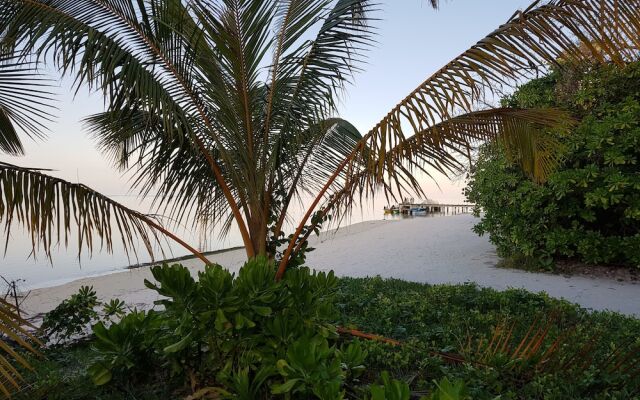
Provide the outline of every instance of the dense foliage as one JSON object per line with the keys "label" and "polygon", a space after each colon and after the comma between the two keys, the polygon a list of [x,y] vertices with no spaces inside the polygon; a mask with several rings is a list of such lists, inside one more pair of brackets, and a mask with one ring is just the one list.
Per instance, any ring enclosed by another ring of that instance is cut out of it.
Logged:
{"label": "dense foliage", "polygon": [[157,283],[146,281],[146,285],[164,297],[155,303],[163,308],[159,311],[135,311],[127,315],[119,322],[108,327],[100,322],[92,328],[97,340],[93,344],[97,357],[89,371],[96,384],[103,385],[114,379],[124,381],[140,379],[147,374],[149,365],[163,366],[167,374],[165,378],[187,383],[196,398],[205,398],[223,396],[248,399],[263,398],[268,394],[290,394],[302,398],[313,396],[323,399],[340,398],[342,383],[347,376],[356,376],[361,367],[363,354],[354,345],[335,347],[336,330],[328,322],[334,318],[332,297],[337,281],[332,273],[312,273],[307,267],[290,271],[282,281],[275,281],[276,267],[264,258],[247,262],[236,277],[220,266],[209,266],[194,279],[187,268],[178,265],[153,267],[152,272]]}
{"label": "dense foliage", "polygon": [[[335,325],[330,323],[338,318],[334,305],[337,280],[332,273],[312,272],[307,267],[290,270],[280,282],[275,280],[276,269],[274,263],[264,258],[257,258],[245,264],[236,277],[220,266],[209,265],[194,279],[188,269],[178,264],[153,267],[151,271],[156,282],[144,281],[162,297],[155,303],[160,309],[145,311],[134,310],[116,321],[101,317],[95,308],[100,304],[93,289],[85,287],[45,316],[44,331],[79,335],[88,323],[93,322],[91,352],[86,362],[88,375],[97,387],[133,388],[149,380],[149,367],[153,366],[155,378],[168,382],[166,390],[176,397],[257,399],[278,396],[293,398],[341,399],[345,396],[378,400],[407,400],[410,392],[407,383],[382,374],[380,384],[361,386],[359,379],[365,369],[363,364],[367,355],[359,341],[346,342],[339,339]],[[456,393],[464,389],[464,383],[443,381],[443,394]]]}
{"label": "dense foliage", "polygon": [[[28,378],[34,382],[22,399],[145,399],[224,398],[294,398],[401,400],[412,398],[441,399],[564,399],[568,398],[627,399],[639,393],[638,353],[640,321],[608,312],[589,313],[565,302],[520,290],[500,292],[471,285],[433,286],[396,280],[336,278],[304,269],[291,269],[281,283],[273,283],[274,266],[259,262],[234,277],[219,267],[210,267],[193,281],[179,265],[154,268],[155,286],[167,298],[160,300],[166,311],[134,312],[115,325],[97,324],[90,347],[83,343],[64,348],[53,348]],[[401,346],[337,335],[331,322],[400,340]],[[510,357],[528,333],[536,346],[514,358]],[[545,326],[544,333],[534,326]]]}
{"label": "dense foliage", "polygon": [[[469,395],[473,400],[494,399],[629,399],[639,394],[640,384],[638,353],[640,321],[609,312],[589,312],[569,303],[523,290],[497,291],[472,285],[429,285],[398,280],[340,278],[340,290],[336,299],[342,324],[402,340],[403,346],[393,346],[371,341],[362,342],[367,354],[365,379],[385,370],[397,378],[409,382],[414,394],[430,392],[446,378],[450,381],[463,380]],[[535,326],[542,326],[542,332],[532,341],[539,344],[534,355],[510,358],[528,334],[530,340],[538,330]],[[555,356],[547,358],[542,356],[557,342]],[[612,367],[626,357],[625,367]],[[491,342],[497,350],[487,351]],[[466,362],[456,362],[458,355]]]}
{"label": "dense foliage", "polygon": [[524,85],[514,94],[504,100],[505,105],[515,107],[559,107],[569,110],[579,122],[569,135],[562,137],[564,163],[541,185],[531,182],[515,166],[508,162],[499,146],[490,144],[482,148],[466,192],[467,199],[477,205],[476,212],[482,219],[475,229],[479,234],[488,234],[501,256],[521,261],[534,261],[533,265],[552,267],[554,259],[569,258],[592,264],[613,264],[640,267],[640,178],[638,160],[640,153],[640,63],[634,63],[622,69],[614,66],[588,67],[555,72]]}

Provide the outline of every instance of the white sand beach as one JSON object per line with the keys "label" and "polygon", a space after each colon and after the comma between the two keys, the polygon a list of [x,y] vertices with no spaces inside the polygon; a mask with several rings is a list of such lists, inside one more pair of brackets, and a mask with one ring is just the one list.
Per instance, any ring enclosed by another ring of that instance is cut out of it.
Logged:
{"label": "white sand beach", "polygon": [[[348,226],[312,239],[312,246],[317,249],[308,255],[308,265],[321,270],[333,270],[340,276],[364,277],[377,275],[433,284],[474,282],[481,286],[503,290],[509,288],[524,288],[534,292],[543,291],[554,297],[563,298],[594,310],[611,310],[630,315],[640,316],[640,286],[633,282],[620,282],[610,279],[579,276],[568,277],[560,275],[527,272],[497,268],[498,256],[486,237],[479,237],[470,230],[476,220],[470,215],[453,216],[365,222]],[[102,276],[80,279],[63,285],[33,290],[23,304],[25,311],[32,316],[49,311],[84,285],[92,285],[101,299],[119,298],[132,306],[147,308],[157,299],[156,293],[144,287],[144,279],[152,279],[149,267],[143,267]],[[241,266],[245,257],[244,249],[236,249],[208,256],[210,260],[236,271]],[[195,273],[204,267],[199,260],[191,259],[181,262]]]}

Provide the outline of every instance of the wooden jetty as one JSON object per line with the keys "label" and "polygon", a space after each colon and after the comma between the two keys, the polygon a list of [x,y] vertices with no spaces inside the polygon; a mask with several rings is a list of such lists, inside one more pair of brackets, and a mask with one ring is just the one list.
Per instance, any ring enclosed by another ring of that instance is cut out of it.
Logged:
{"label": "wooden jetty", "polygon": [[385,213],[396,213],[409,215],[419,213],[435,213],[454,214],[471,213],[475,205],[473,204],[444,204],[429,200],[422,202],[416,202],[412,199],[406,199],[403,202],[390,208],[385,207]]}

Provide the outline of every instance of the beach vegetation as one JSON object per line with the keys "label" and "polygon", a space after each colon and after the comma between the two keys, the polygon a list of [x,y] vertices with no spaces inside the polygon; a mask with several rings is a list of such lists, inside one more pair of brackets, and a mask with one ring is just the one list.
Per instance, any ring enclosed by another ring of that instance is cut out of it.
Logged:
{"label": "beach vegetation", "polygon": [[57,340],[69,339],[75,336],[82,335],[89,324],[97,320],[98,314],[95,309],[98,304],[97,294],[92,287],[84,286],[79,289],[78,293],[74,294],[69,298],[64,300],[55,308],[46,314],[40,327],[46,337],[53,338],[57,337]]}
{"label": "beach vegetation", "polygon": [[553,268],[557,260],[571,260],[588,264],[640,267],[640,206],[638,169],[640,134],[640,63],[632,63],[625,67],[585,65],[568,70],[558,70],[525,85],[503,101],[509,107],[560,107],[572,113],[581,122],[567,135],[562,134],[562,161],[544,184],[533,183],[507,159],[499,145],[487,145],[481,149],[477,162],[472,170],[470,183],[466,191],[467,199],[478,206],[475,211],[480,220],[473,230],[480,234],[487,234],[500,255],[508,259],[513,266],[526,265],[530,268]]}
{"label": "beach vegetation", "polygon": [[104,385],[114,379],[127,380],[144,375],[150,365],[163,365],[171,378],[192,388],[192,394],[226,392],[254,394],[259,398],[270,392],[277,394],[292,393],[303,397],[316,395],[322,398],[337,398],[342,391],[342,382],[347,375],[354,376],[361,367],[363,353],[357,348],[336,346],[337,332],[330,322],[336,319],[332,298],[336,290],[337,280],[332,273],[312,272],[307,268],[293,269],[279,282],[275,280],[276,265],[265,258],[259,258],[246,263],[236,276],[219,266],[210,265],[194,279],[188,269],[178,264],[152,267],[155,282],[145,281],[146,285],[163,297],[155,303],[163,309],[156,311],[136,311],[107,327],[102,322],[93,326],[96,360],[89,369],[95,384]]}
{"label": "beach vegetation", "polygon": [[[163,280],[149,283],[174,294],[165,300],[171,309],[130,313],[119,323],[100,325],[87,340],[45,350],[46,359],[34,364],[35,371],[26,375],[32,385],[16,397],[20,399],[168,399],[245,398],[401,399],[419,398],[432,399],[622,399],[634,398],[640,388],[638,320],[614,313],[587,311],[567,302],[517,289],[501,292],[472,285],[429,285],[382,278],[333,278],[329,287],[327,274],[318,286],[331,289],[321,308],[332,311],[308,314],[309,308],[290,303],[295,290],[266,302],[270,289],[260,284],[248,309],[228,309],[230,294],[243,296],[245,283],[216,266],[202,273],[199,279],[183,280],[180,265],[157,267],[156,274]],[[229,289],[212,302],[203,289],[203,274],[217,275],[216,281]],[[358,338],[338,332],[334,327],[379,333],[394,342]],[[288,324],[277,316],[292,313],[308,320],[307,324]],[[323,275],[306,270],[294,281],[308,284]],[[255,268],[275,275],[275,264],[266,262]],[[195,327],[191,336],[179,327],[183,324]],[[277,284],[292,288],[299,286],[285,280]],[[254,324],[235,318],[233,313],[239,313]],[[200,299],[206,298],[211,308],[209,313]],[[218,317],[217,307],[223,307],[225,318]],[[184,316],[177,318],[176,311],[188,309]],[[271,307],[271,319],[262,307]],[[304,330],[306,334],[291,333]]]}
{"label": "beach vegetation", "polygon": [[52,310],[45,314],[39,328],[39,332],[42,337],[52,345],[58,345],[62,343],[66,343],[86,336],[88,330],[93,325],[100,321],[109,321],[115,318],[120,318],[124,316],[126,309],[125,303],[117,299],[113,299],[106,303],[98,301],[97,295],[93,288],[88,286],[82,286],[78,291],[69,298],[64,300]]}

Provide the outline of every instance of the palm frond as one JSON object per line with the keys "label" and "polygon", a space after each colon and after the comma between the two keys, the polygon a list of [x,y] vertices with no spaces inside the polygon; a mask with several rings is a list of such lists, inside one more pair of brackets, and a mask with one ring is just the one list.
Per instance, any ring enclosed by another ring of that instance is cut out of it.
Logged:
{"label": "palm frond", "polygon": [[45,78],[39,77],[34,64],[9,55],[0,55],[0,151],[13,155],[23,155],[23,145],[18,130],[31,137],[42,137],[46,128],[45,124],[52,119],[52,113],[50,86]]}
{"label": "palm frond", "polygon": [[274,39],[275,45],[272,64],[270,68],[270,78],[267,101],[265,109],[264,133],[268,136],[270,132],[272,113],[280,109],[278,100],[281,99],[281,92],[286,91],[289,84],[286,75],[291,69],[282,64],[283,55],[288,53],[290,49],[302,36],[306,31],[319,22],[326,7],[330,4],[330,0],[317,1],[313,0],[285,0],[277,3],[275,13],[275,35]]}
{"label": "palm frond", "polygon": [[[166,136],[163,132],[163,125],[157,116],[141,110],[121,110],[96,114],[85,118],[84,122],[97,141],[98,147],[102,152],[108,155],[122,168],[132,172],[131,186],[143,196],[153,198],[152,206],[156,212],[162,214],[176,226],[190,221],[195,229],[207,220],[207,225],[224,224],[234,217],[225,205],[226,200],[205,157],[193,150],[189,144]],[[217,159],[218,154],[212,144],[211,156]],[[236,191],[234,187],[230,187],[235,196]]]}
{"label": "palm frond", "polygon": [[[89,1],[56,0],[52,1],[28,0],[0,0],[0,35],[3,45],[18,54],[33,57],[36,63],[47,63],[50,57],[62,74],[71,76],[77,88],[83,85],[103,90],[109,109],[143,107],[161,117],[167,134],[180,138],[188,137],[189,132],[174,130],[184,126],[183,119],[188,112],[184,101],[185,95],[176,79],[172,79],[163,57],[170,55],[158,55],[161,40],[156,40],[151,34],[153,28],[146,11],[139,8],[137,2]],[[189,66],[180,64],[179,71],[187,71]],[[173,54],[177,58],[181,55]]]}
{"label": "palm frond", "polygon": [[50,258],[52,248],[62,242],[67,246],[71,235],[75,235],[78,243],[79,253],[85,248],[91,251],[97,247],[106,249],[109,253],[113,251],[114,241],[119,234],[125,253],[137,257],[137,248],[142,244],[152,258],[155,244],[160,244],[159,233],[166,234],[163,228],[150,218],[136,211],[127,208],[82,184],[75,184],[45,174],[35,169],[25,168],[0,162],[0,222],[4,222],[7,246],[10,238],[11,230],[15,223],[23,226],[30,234],[34,253],[40,249]]}
{"label": "palm frond", "polygon": [[[574,121],[566,112],[555,109],[517,109],[503,108],[473,112],[450,119],[415,134],[382,154],[367,148],[362,149],[364,141],[357,142],[350,155],[341,165],[343,169],[333,173],[333,179],[319,193],[327,193],[319,211],[325,215],[331,213],[335,224],[340,224],[350,213],[356,202],[362,203],[382,190],[388,201],[397,201],[407,193],[424,194],[420,180],[416,176],[417,171],[435,180],[429,167],[443,174],[462,170],[463,166],[461,159],[470,159],[473,146],[491,140],[498,140],[504,145],[514,162],[518,162],[533,177],[537,174],[544,177],[560,162],[558,149],[562,146],[554,136],[547,134],[547,130],[563,130]],[[309,229],[295,245],[290,244],[290,254],[296,254],[313,230]],[[354,154],[365,154],[364,158],[354,159]]]}
{"label": "palm frond", "polygon": [[278,170],[278,190],[284,194],[276,213],[280,217],[275,230],[280,231],[288,212],[288,208],[294,199],[303,202],[302,196],[316,193],[333,173],[337,164],[351,153],[362,137],[357,128],[347,121],[339,118],[331,118],[315,124],[297,136],[303,144],[291,153],[287,153],[288,148],[284,148],[280,155],[279,164],[284,167]]}
{"label": "palm frond", "polygon": [[280,104],[278,115],[274,116],[274,124],[286,132],[298,124],[311,124],[329,117],[336,110],[336,104],[346,84],[352,80],[354,74],[360,70],[366,52],[373,43],[372,13],[376,10],[376,5],[372,1],[360,0],[339,0],[333,6],[321,12],[317,19],[322,21],[318,34],[312,41],[305,41],[298,47],[285,54],[279,62],[279,69],[276,83],[278,90],[275,102]]}
{"label": "palm frond", "polygon": [[637,337],[632,334],[623,335],[624,339],[613,345],[598,332],[602,327],[595,329],[580,322],[567,324],[557,313],[534,316],[530,323],[522,325],[506,319],[497,324],[490,335],[477,337],[469,334],[462,340],[458,348],[462,361],[488,367],[499,368],[507,372],[504,376],[521,382],[533,380],[537,375],[548,374],[562,375],[567,379],[575,379],[588,370],[592,371],[594,381],[602,380],[609,389],[620,388],[632,389],[632,393],[637,393],[640,374],[640,345]]}
{"label": "palm frond", "polygon": [[[178,0],[155,0],[146,2],[131,0],[120,1],[106,0],[0,0],[0,35],[5,45],[25,54],[35,54],[38,61],[43,63],[50,55],[63,74],[73,76],[78,87],[83,85],[100,89],[103,93],[110,112],[141,110],[154,115],[161,122],[164,140],[185,142],[205,159],[225,197],[244,238],[249,237],[240,212],[235,202],[232,186],[241,187],[249,176],[243,172],[255,170],[240,162],[247,151],[229,129],[229,121],[214,115],[236,98],[224,93],[229,81],[220,58],[202,24],[197,23],[193,3],[186,4]],[[245,192],[236,191],[242,205],[247,204]]]}
{"label": "palm frond", "polygon": [[[334,118],[335,104],[346,84],[351,81],[355,72],[359,71],[364,55],[373,42],[372,14],[375,10],[375,5],[372,1],[341,0],[334,3],[327,1],[314,1],[315,7],[309,7],[296,13],[287,8],[282,11],[284,15],[281,27],[281,41],[286,44],[275,54],[283,56],[274,60],[272,84],[267,104],[267,129],[274,132],[264,175],[270,175],[277,188],[293,185],[286,190],[298,192],[298,185],[302,191],[322,188],[322,181],[330,177],[325,172],[339,163],[341,159],[326,159],[324,165],[319,154],[329,152],[333,155],[339,154],[330,150],[331,145],[338,145],[337,140],[326,140],[327,128],[316,129]],[[316,24],[321,24],[314,40],[304,42],[297,48],[291,46],[302,30]],[[342,121],[332,135],[349,141],[355,128],[343,129],[347,126]],[[292,20],[300,20],[298,29],[286,30],[287,17]],[[309,163],[309,179],[305,181],[297,178]],[[336,149],[345,157],[351,150],[344,151],[343,143]],[[289,2],[288,7],[304,5],[304,1]]]}
{"label": "palm frond", "polygon": [[238,125],[226,124],[226,128],[245,140],[248,166],[255,162],[254,154],[256,150],[254,140],[256,122],[255,118],[262,106],[259,95],[264,90],[258,81],[261,64],[272,43],[270,29],[274,14],[274,2],[267,2],[256,0],[244,0],[240,1],[223,1],[219,4],[206,1],[195,2],[199,5],[198,12],[202,15],[199,22],[209,34],[209,39],[216,48],[221,72],[227,78],[226,92],[233,104],[232,109],[236,118],[229,119]]}
{"label": "palm frond", "polygon": [[473,112],[455,117],[418,132],[383,153],[372,149],[358,151],[365,156],[350,165],[343,177],[336,180],[323,208],[327,212],[332,209],[338,215],[352,208],[354,201],[362,201],[373,196],[381,190],[385,193],[388,201],[403,198],[406,194],[415,193],[423,195],[422,182],[415,176],[419,171],[429,178],[435,171],[443,174],[460,173],[464,171],[464,160],[470,160],[473,150],[481,143],[496,140],[503,144],[512,161],[518,163],[531,178],[543,182],[559,162],[561,144],[555,135],[548,134],[549,130],[557,132],[568,128],[573,122],[568,113],[555,109],[521,109],[501,108]]}
{"label": "palm frond", "polygon": [[[367,193],[373,188],[382,187],[388,197],[410,190],[422,193],[411,172],[425,164],[446,175],[461,170],[464,159],[455,154],[470,154],[471,143],[476,140],[477,127],[483,130],[487,126],[457,125],[461,130],[439,130],[432,127],[442,127],[462,114],[472,113],[485,107],[484,102],[491,93],[495,95],[537,75],[538,71],[552,65],[561,68],[564,63],[587,62],[607,62],[624,63],[640,57],[640,2],[636,0],[613,0],[604,2],[597,0],[553,0],[542,4],[537,0],[524,11],[517,13],[506,23],[450,62],[426,80],[387,114],[365,137],[348,159],[338,167],[338,171],[345,169],[349,175],[362,177],[362,167],[369,171],[369,177],[360,180],[359,189]],[[502,121],[500,132],[512,131],[511,135],[502,139],[514,159],[539,182],[543,182],[554,164],[554,148],[557,144],[544,135],[534,135],[525,115],[523,123],[517,122],[513,113],[508,121]],[[338,182],[338,190],[346,184],[353,185],[354,178],[340,183],[339,172],[334,177]],[[425,143],[422,153],[430,155],[426,159],[417,152],[415,143]],[[424,131],[433,134],[431,140],[425,140]],[[324,188],[334,187],[332,182]]]}
{"label": "palm frond", "polygon": [[0,298],[0,392],[5,398],[9,398],[16,392],[20,390],[23,377],[17,367],[28,370],[33,368],[25,357],[25,353],[29,353],[33,355],[40,355],[36,348],[43,345],[31,332],[35,327],[19,315],[18,311],[15,306]]}
{"label": "palm frond", "polygon": [[640,54],[640,2],[636,0],[587,1],[567,0],[554,0],[542,5],[537,0],[526,10],[516,14],[506,23],[450,62],[426,80],[387,114],[369,133],[368,139],[380,154],[415,133],[463,112],[471,112],[479,106],[489,91],[507,90],[518,83],[536,76],[540,69],[568,62],[596,61],[622,63],[636,59]]}
{"label": "palm frond", "polygon": [[527,326],[522,329],[514,323],[507,320],[503,321],[493,328],[493,332],[490,338],[483,337],[473,338],[469,335],[463,349],[460,349],[463,356],[468,359],[487,365],[515,370],[527,365],[527,370],[534,372],[536,368],[543,368],[550,364],[566,337],[557,332],[558,328],[554,315],[547,318],[540,316],[535,319]]}

